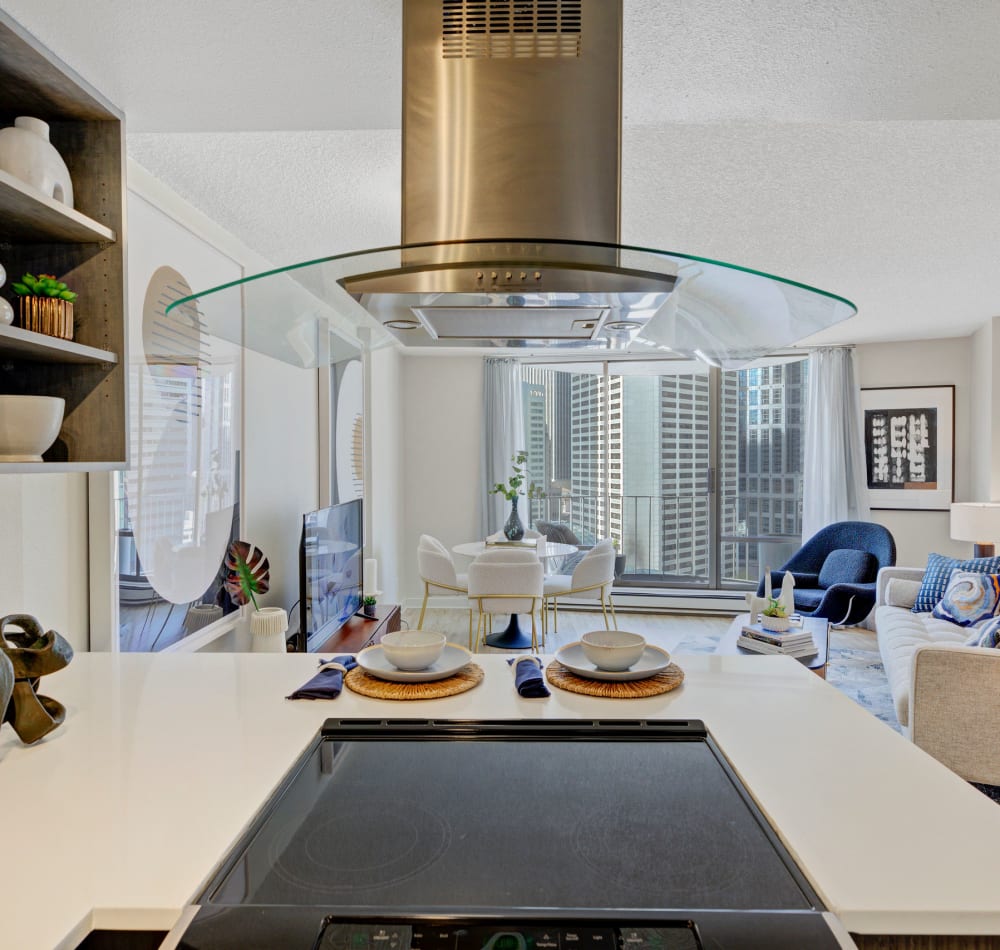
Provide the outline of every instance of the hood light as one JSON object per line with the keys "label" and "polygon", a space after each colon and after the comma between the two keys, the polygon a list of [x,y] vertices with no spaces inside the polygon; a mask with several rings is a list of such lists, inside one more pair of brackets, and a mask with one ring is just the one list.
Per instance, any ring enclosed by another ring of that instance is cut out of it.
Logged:
{"label": "hood light", "polygon": [[415,319],[393,319],[386,322],[382,325],[388,328],[400,330],[409,330],[418,329],[421,325],[419,321]]}
{"label": "hood light", "polygon": [[618,320],[604,323],[604,328],[608,330],[619,331],[629,331],[640,328],[642,324],[638,322],[629,320]]}

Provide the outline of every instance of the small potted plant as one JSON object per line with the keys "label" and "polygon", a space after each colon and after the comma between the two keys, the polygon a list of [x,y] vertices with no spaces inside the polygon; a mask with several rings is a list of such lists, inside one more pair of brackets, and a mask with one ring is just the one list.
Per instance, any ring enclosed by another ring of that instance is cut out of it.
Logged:
{"label": "small potted plant", "polygon": [[523,539],[524,533],[524,528],[519,516],[517,508],[521,485],[524,481],[524,470],[528,457],[526,451],[522,450],[511,457],[512,465],[512,474],[506,483],[497,483],[488,491],[492,494],[502,494],[512,505],[510,514],[503,528],[503,532],[508,541],[519,541]]}
{"label": "small potted plant", "polygon": [[78,295],[69,289],[66,284],[50,274],[41,274],[37,277],[26,272],[20,281],[12,284],[12,289],[19,298],[20,324],[25,329],[69,340],[73,339],[73,304]]}
{"label": "small potted plant", "polygon": [[771,598],[762,612],[761,623],[764,629],[774,632],[786,632],[792,625],[785,606],[776,598]]}
{"label": "small potted plant", "polygon": [[376,605],[377,601],[375,596],[367,595],[363,597],[362,602],[363,612],[366,617],[374,618],[376,615]]}
{"label": "small potted plant", "polygon": [[287,612],[282,607],[259,607],[255,595],[267,593],[269,586],[269,561],[262,551],[250,542],[238,540],[230,543],[225,560],[226,574],[224,582],[225,589],[234,603],[241,606],[251,603],[254,608],[250,620],[253,652],[286,652],[285,634],[288,626]]}

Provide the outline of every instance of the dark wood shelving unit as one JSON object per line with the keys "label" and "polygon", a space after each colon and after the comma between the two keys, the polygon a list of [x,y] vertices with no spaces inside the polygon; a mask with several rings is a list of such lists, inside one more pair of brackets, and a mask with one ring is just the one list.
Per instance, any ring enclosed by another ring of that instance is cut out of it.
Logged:
{"label": "dark wood shelving unit", "polygon": [[71,209],[0,169],[0,261],[8,275],[0,293],[19,309],[10,285],[26,272],[55,274],[79,294],[74,310],[75,333],[72,342],[28,331],[18,326],[0,328],[0,393],[56,395],[66,399],[64,422],[57,442],[45,455],[45,463],[0,463],[0,472],[105,470],[124,467],[127,460],[126,405],[126,338],[124,114],[0,10],[0,126],[9,126],[21,114],[48,122],[51,140],[69,168],[74,190],[74,205]]}

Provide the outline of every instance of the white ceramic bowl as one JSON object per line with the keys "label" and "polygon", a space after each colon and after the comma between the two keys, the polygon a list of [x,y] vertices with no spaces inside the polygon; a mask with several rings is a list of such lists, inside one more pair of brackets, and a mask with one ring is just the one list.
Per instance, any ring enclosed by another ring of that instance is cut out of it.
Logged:
{"label": "white ceramic bowl", "polygon": [[62,424],[65,400],[58,397],[22,395],[0,395],[0,461],[7,462],[42,461],[42,455],[57,439]]}
{"label": "white ceramic bowl", "polygon": [[646,639],[641,635],[623,631],[610,630],[588,632],[581,637],[581,643],[584,654],[597,668],[606,671],[618,672],[627,670],[639,660],[646,646]]}
{"label": "white ceramic bowl", "polygon": [[415,671],[424,669],[432,665],[440,656],[447,642],[446,634],[420,630],[396,631],[385,634],[380,641],[385,658],[400,670]]}

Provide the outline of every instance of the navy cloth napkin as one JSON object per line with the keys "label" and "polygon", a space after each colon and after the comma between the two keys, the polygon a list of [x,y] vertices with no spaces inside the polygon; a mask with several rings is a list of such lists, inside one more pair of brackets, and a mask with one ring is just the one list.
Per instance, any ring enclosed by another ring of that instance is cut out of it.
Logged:
{"label": "navy cloth napkin", "polygon": [[516,688],[520,696],[524,698],[538,698],[547,697],[551,695],[549,690],[545,684],[540,661],[533,657],[525,657],[516,659],[508,660],[509,664],[514,665],[515,681]]}
{"label": "navy cloth napkin", "polygon": [[340,694],[343,687],[343,674],[340,669],[326,665],[331,662],[341,663],[348,672],[358,665],[356,661],[352,655],[335,656],[332,661],[321,661],[320,670],[315,676],[286,698],[291,699],[336,699]]}

